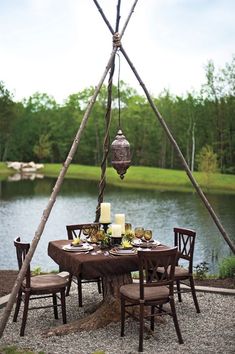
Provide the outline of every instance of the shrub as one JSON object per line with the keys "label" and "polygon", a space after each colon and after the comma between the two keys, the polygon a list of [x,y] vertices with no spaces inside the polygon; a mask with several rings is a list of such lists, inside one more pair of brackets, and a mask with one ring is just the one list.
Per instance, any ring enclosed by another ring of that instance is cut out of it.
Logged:
{"label": "shrub", "polygon": [[38,275],[42,274],[41,273],[41,268],[42,267],[38,266],[36,267],[32,270],[32,274],[33,276]]}
{"label": "shrub", "polygon": [[235,256],[229,256],[231,257],[224,258],[219,265],[219,277],[223,279],[226,278],[231,278],[235,276]]}
{"label": "shrub", "polygon": [[207,273],[209,269],[208,267],[208,263],[204,261],[205,262],[202,262],[193,268],[195,268],[195,279],[202,280],[207,278]]}

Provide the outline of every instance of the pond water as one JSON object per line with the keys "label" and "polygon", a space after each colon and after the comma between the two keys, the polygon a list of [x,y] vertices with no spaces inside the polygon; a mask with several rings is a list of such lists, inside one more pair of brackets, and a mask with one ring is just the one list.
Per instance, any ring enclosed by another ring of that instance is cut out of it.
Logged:
{"label": "pond water", "polygon": [[[230,250],[205,207],[195,192],[186,193],[167,191],[152,191],[128,189],[107,186],[104,201],[111,203],[112,217],[117,213],[125,213],[127,222],[131,223],[133,227],[140,226],[153,229],[154,238],[165,244],[173,245],[173,227],[184,227],[196,230],[197,236],[195,249],[194,266],[204,261],[209,262],[209,273],[216,273],[218,269],[218,262],[223,258],[232,254]],[[40,222],[42,213],[48,202],[53,186],[57,180],[45,178],[32,181],[26,180],[16,182],[0,181],[0,269],[17,269],[17,264],[13,239],[19,235],[23,241],[31,241]],[[33,268],[39,266],[44,270],[55,270],[59,267],[47,256],[47,249],[48,241],[56,239],[67,239],[65,225],[94,221],[97,202],[97,183],[85,181],[65,179],[60,193],[52,210],[44,231],[33,258],[32,263]],[[209,195],[207,197],[231,239],[235,241],[235,195]]]}

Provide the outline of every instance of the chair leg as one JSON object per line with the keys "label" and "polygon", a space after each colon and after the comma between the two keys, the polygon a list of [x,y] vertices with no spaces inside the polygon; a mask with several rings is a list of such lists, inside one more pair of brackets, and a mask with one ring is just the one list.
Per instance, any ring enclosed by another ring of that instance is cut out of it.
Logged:
{"label": "chair leg", "polygon": [[56,294],[53,294],[52,296],[53,300],[53,304],[54,318],[57,319],[58,319],[58,311],[57,302],[57,298]]}
{"label": "chair leg", "polygon": [[15,310],[14,316],[13,318],[13,322],[16,322],[17,320],[18,315],[22,299],[22,290],[19,290],[18,294],[17,299]]}
{"label": "chair leg", "polygon": [[103,293],[102,292],[102,280],[100,277],[97,282],[98,290],[99,294]]}
{"label": "chair leg", "polygon": [[101,283],[102,293],[103,299],[105,295],[104,292],[104,283],[103,278],[101,278]]}
{"label": "chair leg", "polygon": [[125,319],[125,300],[121,295],[121,337],[125,336],[124,335]]}
{"label": "chair leg", "polygon": [[170,303],[172,315],[174,323],[175,328],[178,338],[179,343],[182,344],[183,344],[183,341],[179,325],[176,312],[174,299],[170,299]]}
{"label": "chair leg", "polygon": [[144,304],[140,304],[140,308],[139,311],[140,309],[139,318],[139,350],[137,351],[142,352],[143,352],[143,340],[144,324]]}
{"label": "chair leg", "polygon": [[78,299],[79,307],[80,307],[84,306],[82,304],[82,282],[80,277],[78,275],[77,279],[78,295]]}
{"label": "chair leg", "polygon": [[72,278],[73,276],[70,272],[69,277],[69,279],[66,292],[66,296],[69,296],[69,294],[71,286]]}
{"label": "chair leg", "polygon": [[181,292],[180,287],[180,281],[178,280],[176,280],[177,291],[178,295],[178,301],[181,302],[182,302]]}
{"label": "chair leg", "polygon": [[67,323],[66,310],[65,294],[65,289],[63,289],[63,291],[62,289],[60,293],[61,297],[61,304],[62,314],[63,324],[66,324]]}
{"label": "chair leg", "polygon": [[29,303],[30,295],[30,293],[28,292],[25,293],[24,307],[23,314],[22,323],[20,331],[20,336],[24,336],[25,328],[27,319]]}
{"label": "chair leg", "polygon": [[190,284],[192,295],[194,302],[197,313],[200,313],[200,310],[199,305],[197,300],[196,291],[195,289],[193,277],[190,277],[189,280],[190,280]]}
{"label": "chair leg", "polygon": [[155,307],[153,306],[151,306],[151,314],[150,327],[153,332],[154,330],[154,321],[155,317],[154,319]]}

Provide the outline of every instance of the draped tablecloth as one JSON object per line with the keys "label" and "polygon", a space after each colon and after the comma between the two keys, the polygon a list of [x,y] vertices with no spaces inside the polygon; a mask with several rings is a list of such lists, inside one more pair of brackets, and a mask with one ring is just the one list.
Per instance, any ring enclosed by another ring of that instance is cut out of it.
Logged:
{"label": "draped tablecloth", "polygon": [[[48,245],[48,255],[59,265],[61,269],[65,270],[75,275],[81,274],[86,279],[91,279],[108,276],[124,274],[134,271],[138,270],[139,267],[138,262],[138,255],[124,255],[120,256],[112,255],[104,255],[104,252],[93,255],[89,252],[88,254],[83,254],[75,252],[71,252],[63,250],[63,246],[70,244],[71,241],[65,240],[57,240],[53,241],[50,241]],[[98,246],[93,247],[97,250],[99,250]]]}

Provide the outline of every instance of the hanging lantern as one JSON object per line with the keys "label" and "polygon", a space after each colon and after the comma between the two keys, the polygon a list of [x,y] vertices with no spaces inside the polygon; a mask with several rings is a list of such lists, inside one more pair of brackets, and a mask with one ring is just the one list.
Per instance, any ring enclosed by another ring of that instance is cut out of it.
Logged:
{"label": "hanging lantern", "polygon": [[119,129],[114,141],[112,142],[111,146],[112,162],[111,160],[112,165],[120,176],[121,179],[123,179],[125,174],[131,163],[130,145],[123,134],[121,129]]}

